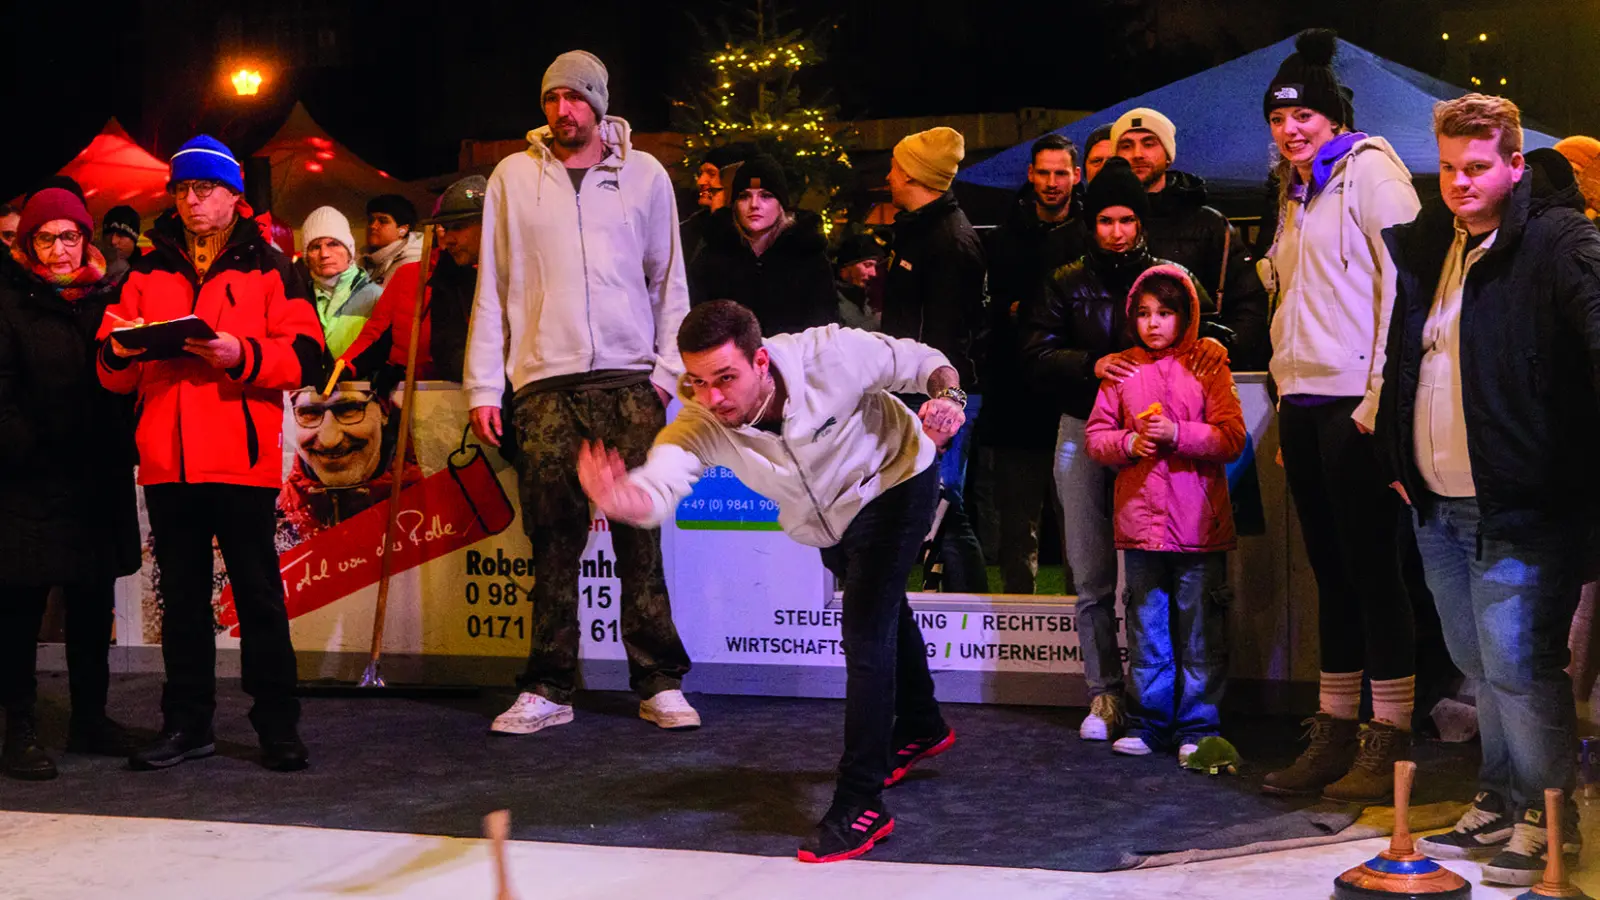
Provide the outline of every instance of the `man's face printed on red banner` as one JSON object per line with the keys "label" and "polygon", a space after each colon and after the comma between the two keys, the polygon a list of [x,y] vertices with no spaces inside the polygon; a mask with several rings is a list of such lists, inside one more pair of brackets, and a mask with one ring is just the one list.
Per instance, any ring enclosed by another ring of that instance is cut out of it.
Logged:
{"label": "man's face printed on red banner", "polygon": [[306,470],[328,488],[354,487],[367,481],[377,474],[381,459],[383,428],[387,421],[387,414],[371,390],[341,389],[326,398],[309,390],[296,391],[291,397],[295,423],[296,451]]}

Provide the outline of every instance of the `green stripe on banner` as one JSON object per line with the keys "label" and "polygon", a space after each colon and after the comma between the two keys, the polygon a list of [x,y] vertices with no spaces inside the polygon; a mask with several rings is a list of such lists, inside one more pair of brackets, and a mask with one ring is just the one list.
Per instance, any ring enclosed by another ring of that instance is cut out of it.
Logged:
{"label": "green stripe on banner", "polygon": [[677,527],[684,530],[718,530],[741,531],[782,531],[781,526],[775,522],[743,522],[721,521],[693,521],[677,520]]}

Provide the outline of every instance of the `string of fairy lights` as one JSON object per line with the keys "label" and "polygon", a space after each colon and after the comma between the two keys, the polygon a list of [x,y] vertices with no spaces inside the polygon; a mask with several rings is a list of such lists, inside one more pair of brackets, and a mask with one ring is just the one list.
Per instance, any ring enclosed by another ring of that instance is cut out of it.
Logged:
{"label": "string of fairy lights", "polygon": [[[708,65],[715,73],[716,86],[709,94],[710,101],[702,119],[702,134],[690,136],[686,142],[690,151],[762,136],[793,145],[794,156],[850,166],[849,157],[827,124],[828,111],[804,106],[782,109],[788,99],[782,90],[770,86],[775,79],[821,61],[821,55],[815,46],[800,42],[754,42],[735,46],[730,44],[708,56]],[[772,94],[772,105],[780,109],[776,115],[759,102],[754,109],[742,110],[736,92],[753,83],[759,92]]]}

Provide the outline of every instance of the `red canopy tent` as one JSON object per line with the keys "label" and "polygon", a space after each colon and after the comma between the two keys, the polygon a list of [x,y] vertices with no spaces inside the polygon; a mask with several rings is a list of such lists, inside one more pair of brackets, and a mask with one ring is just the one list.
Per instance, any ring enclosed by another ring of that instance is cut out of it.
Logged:
{"label": "red canopy tent", "polygon": [[[97,225],[109,209],[118,205],[132,206],[146,223],[171,204],[166,191],[169,169],[168,163],[151,155],[132,140],[114,116],[90,143],[58,172],[76,180],[84,191],[88,209]],[[20,205],[22,196],[12,201]]]}
{"label": "red canopy tent", "polygon": [[359,241],[364,233],[366,202],[376,195],[393,193],[407,196],[423,216],[431,210],[434,197],[425,187],[397,180],[361,159],[333,138],[311,117],[303,104],[297,102],[276,134],[254,156],[269,158],[271,168],[273,216],[297,230],[312,210],[325,205],[334,207],[344,213]]}

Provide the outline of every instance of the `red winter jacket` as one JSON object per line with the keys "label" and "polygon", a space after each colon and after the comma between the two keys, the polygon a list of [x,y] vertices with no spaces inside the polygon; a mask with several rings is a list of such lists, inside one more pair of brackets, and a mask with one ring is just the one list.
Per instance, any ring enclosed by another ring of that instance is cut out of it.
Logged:
{"label": "red winter jacket", "polygon": [[[387,334],[392,336],[386,362],[402,368],[406,366],[417,283],[420,273],[420,262],[402,264],[391,276],[369,319],[358,336],[341,357],[359,380],[371,380],[376,371],[359,371],[355,362]],[[433,290],[430,286],[425,297],[417,354],[418,379],[422,380],[434,378],[430,349],[431,323],[428,308]],[[376,368],[369,361],[365,368]]]}
{"label": "red winter jacket", "polygon": [[[148,235],[155,249],[134,261],[119,298],[100,327],[99,378],[107,389],[121,393],[138,392],[139,413],[136,433],[140,484],[219,483],[278,488],[282,485],[281,431],[284,414],[284,391],[316,383],[323,370],[324,345],[320,323],[303,280],[283,253],[269,245],[243,203],[229,242],[201,280],[188,256],[183,227],[174,210],[162,215]],[[116,357],[105,340],[113,325],[112,317],[164,321],[194,314],[220,332],[240,338],[243,354],[239,365],[223,371],[196,357],[144,362]]]}

